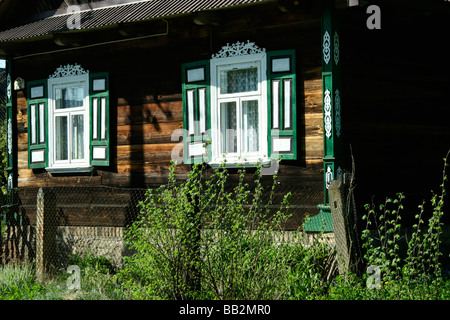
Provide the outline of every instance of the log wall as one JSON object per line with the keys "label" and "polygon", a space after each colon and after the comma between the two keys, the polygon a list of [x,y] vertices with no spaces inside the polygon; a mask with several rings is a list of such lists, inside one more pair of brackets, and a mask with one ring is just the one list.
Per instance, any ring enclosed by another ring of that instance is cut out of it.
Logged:
{"label": "log wall", "polygon": [[[316,205],[322,202],[323,184],[323,134],[320,35],[320,14],[314,10],[283,13],[273,3],[265,7],[256,7],[224,11],[221,15],[221,24],[217,26],[203,26],[194,24],[191,16],[169,20],[169,35],[91,47],[19,58],[14,60],[14,75],[28,81],[47,78],[61,65],[77,63],[90,72],[109,72],[110,88],[110,107],[111,165],[106,168],[98,168],[91,174],[51,174],[43,170],[32,170],[27,168],[27,114],[26,91],[16,91],[18,139],[18,187],[61,186],[104,186],[140,188],[159,185],[167,181],[172,149],[179,143],[171,140],[172,131],[182,128],[181,73],[181,63],[208,58],[225,44],[250,40],[266,50],[297,49],[297,99],[299,160],[293,161],[283,161],[280,167],[279,181],[286,189],[298,185],[298,197],[294,198],[297,205],[304,206],[294,219],[298,226],[303,215],[317,213]],[[189,166],[181,166],[178,171],[182,177],[187,175]],[[124,225],[123,218],[120,223],[106,223]]]}
{"label": "log wall", "polygon": [[431,190],[438,191],[442,181],[443,159],[450,148],[450,101],[446,98],[450,83],[449,64],[443,61],[442,41],[448,33],[445,13],[433,11],[427,12],[421,9],[410,9],[398,6],[385,4],[382,8],[381,30],[369,30],[365,27],[367,16],[363,7],[350,9],[342,20],[344,30],[342,40],[343,45],[342,50],[345,96],[342,119],[344,126],[345,150],[347,164],[351,164],[350,147],[353,152],[356,168],[357,187],[355,191],[358,197],[360,212],[364,212],[363,205],[371,203],[373,195],[377,203],[400,192],[404,193],[409,204],[407,211],[417,212],[417,207],[424,199],[429,201],[431,197]]}

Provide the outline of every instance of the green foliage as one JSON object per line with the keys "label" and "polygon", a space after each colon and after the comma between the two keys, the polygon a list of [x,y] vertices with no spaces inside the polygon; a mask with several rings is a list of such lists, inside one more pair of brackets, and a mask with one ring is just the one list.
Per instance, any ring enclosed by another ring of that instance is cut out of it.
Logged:
{"label": "green foliage", "polygon": [[335,277],[336,267],[333,263],[336,257],[335,251],[329,244],[330,240],[326,234],[321,233],[314,235],[309,245],[303,245],[299,243],[290,246],[292,260],[289,263],[290,269],[288,281],[289,285],[289,290],[284,298],[287,299],[322,299],[327,295],[331,280]]}
{"label": "green foliage", "polygon": [[103,256],[97,256],[88,251],[85,255],[73,254],[69,256],[68,265],[77,265],[80,269],[80,290],[67,290],[65,281],[66,281],[69,275],[64,272],[60,276],[62,283],[61,287],[62,287],[63,294],[59,295],[65,299],[89,300],[122,299],[123,297],[116,282],[113,279],[114,275],[117,271],[117,268],[113,266],[110,260]]}
{"label": "green foliage", "polygon": [[112,278],[110,273],[111,267],[111,263],[103,257],[96,257],[90,254],[83,257],[76,255],[71,256],[71,262],[77,264],[80,268],[80,289],[69,289],[67,283],[69,275],[65,270],[61,270],[56,274],[54,278],[46,280],[43,284],[36,281],[36,273],[34,264],[25,264],[15,265],[9,264],[0,268],[0,300],[88,300],[123,299],[124,297],[116,282]]}
{"label": "green foliage", "polygon": [[141,203],[141,215],[126,234],[127,245],[136,252],[125,260],[125,267],[118,276],[124,287],[134,293],[133,298],[195,299],[277,299],[285,293],[289,269],[288,265],[291,249],[279,242],[282,238],[281,227],[288,217],[288,210],[290,193],[285,196],[278,210],[272,210],[273,196],[277,184],[275,175],[267,196],[261,180],[260,166],[256,170],[253,181],[246,181],[246,171],[242,167],[238,171],[238,181],[230,187],[228,171],[222,166],[208,173],[206,166],[196,164],[184,182],[177,183],[175,173],[176,165],[171,165],[169,183],[157,189],[148,191],[146,200]]}
{"label": "green foliage", "polygon": [[70,254],[68,261],[68,265],[75,265],[79,266],[81,270],[86,270],[90,271],[91,270],[103,274],[112,274],[116,273],[116,269],[113,265],[110,260],[103,256],[97,256],[90,252],[89,252],[84,255],[76,254]]}
{"label": "green foliage", "polygon": [[20,265],[9,265],[0,267],[0,300],[8,300],[31,299],[44,290],[43,287],[35,282],[35,270],[33,265],[29,264],[24,264]]}
{"label": "green foliage", "polygon": [[[365,251],[365,259],[368,266],[375,265],[381,269],[383,278],[380,290],[372,290],[368,295],[376,298],[389,299],[440,299],[443,294],[448,296],[448,290],[440,291],[440,287],[448,288],[448,283],[443,278],[441,271],[440,257],[442,254],[440,250],[441,236],[443,225],[442,220],[444,203],[447,160],[448,154],[444,161],[443,180],[439,194],[433,193],[430,203],[431,207],[431,217],[425,222],[423,218],[425,210],[425,202],[419,206],[419,213],[415,215],[415,223],[409,239],[407,233],[402,234],[401,215],[403,209],[402,200],[406,197],[402,194],[397,194],[397,198],[393,199],[387,198],[385,202],[379,206],[371,205],[366,205],[367,214],[362,217],[366,223],[366,227],[362,234],[363,244]],[[405,254],[401,255],[399,243],[402,238],[406,239],[406,247]]]}

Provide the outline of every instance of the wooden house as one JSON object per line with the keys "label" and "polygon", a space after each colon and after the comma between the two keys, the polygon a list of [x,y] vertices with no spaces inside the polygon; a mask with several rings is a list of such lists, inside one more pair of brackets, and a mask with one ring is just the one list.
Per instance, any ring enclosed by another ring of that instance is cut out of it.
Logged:
{"label": "wooden house", "polygon": [[[450,83],[445,45],[446,23],[450,5],[444,1],[391,1],[235,0],[161,0],[85,1],[3,0],[0,4],[0,57],[7,60],[8,167],[10,188],[19,188],[22,204],[35,199],[25,190],[42,186],[86,188],[86,202],[101,198],[101,187],[115,187],[122,195],[127,189],[157,186],[166,182],[171,159],[182,163],[178,173],[186,175],[192,163],[203,160],[213,167],[225,159],[230,167],[241,164],[251,168],[261,161],[269,173],[274,167],[276,158],[282,158],[278,168],[281,187],[293,193],[293,215],[288,228],[297,229],[306,214],[316,217],[308,230],[318,231],[323,218],[326,231],[332,231],[327,191],[330,182],[352,168],[352,154],[355,163],[358,206],[368,202],[372,196],[398,191],[420,195],[439,184],[442,160],[450,145],[447,88]],[[99,217],[90,217],[97,225],[124,226],[124,216],[112,217],[106,212]],[[79,224],[75,214],[68,216],[68,224]],[[32,223],[33,212],[24,210]]]}

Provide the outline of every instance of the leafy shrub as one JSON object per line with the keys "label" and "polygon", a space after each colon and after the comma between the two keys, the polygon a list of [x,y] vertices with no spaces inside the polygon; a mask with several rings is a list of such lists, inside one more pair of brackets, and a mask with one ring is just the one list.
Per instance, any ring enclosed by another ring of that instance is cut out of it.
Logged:
{"label": "leafy shrub", "polygon": [[[446,171],[448,155],[444,160],[443,180],[439,194],[433,193],[430,203],[431,207],[431,215],[426,224],[423,219],[425,208],[425,202],[419,206],[419,213],[415,215],[416,222],[413,226],[413,230],[408,241],[408,234],[402,234],[403,229],[401,224],[403,209],[402,200],[406,197],[399,192],[396,199],[387,198],[385,202],[379,206],[371,205],[366,205],[367,214],[362,217],[366,223],[366,229],[362,232],[363,246],[365,253],[365,260],[368,266],[373,265],[378,266],[383,274],[383,280],[380,284],[379,290],[370,291],[368,296],[386,299],[394,298],[419,299],[442,298],[440,288],[448,286],[443,278],[439,259],[442,254],[440,250],[441,236],[443,225],[442,221],[445,191]],[[399,243],[402,238],[406,239],[406,248],[402,253]],[[448,294],[448,290],[444,290],[444,294]]]}
{"label": "leafy shrub", "polygon": [[325,234],[321,232],[313,236],[312,241],[308,244],[304,244],[290,245],[290,251],[292,249],[289,276],[289,291],[284,298],[288,299],[321,299],[328,294],[329,287],[337,272],[336,257],[335,249],[331,246],[329,237]]}
{"label": "leafy shrub", "polygon": [[230,188],[229,173],[223,166],[207,173],[206,165],[194,165],[185,182],[177,183],[175,175],[175,165],[171,166],[168,184],[147,192],[146,200],[141,203],[141,214],[125,235],[128,246],[136,252],[131,256],[125,258],[125,267],[117,277],[125,289],[132,292],[132,298],[194,299],[278,299],[288,290],[289,266],[293,250],[282,241],[282,226],[289,216],[287,212],[290,194],[285,196],[278,210],[271,210],[276,184],[276,174],[267,194],[261,180],[261,166],[257,168],[252,183],[246,182],[246,171],[242,167],[238,171],[238,182]]}
{"label": "leafy shrub", "polygon": [[116,274],[116,269],[113,265],[110,260],[103,256],[97,256],[89,252],[83,256],[78,254],[70,254],[68,261],[68,265],[76,265],[80,267],[80,270],[86,270],[91,269],[104,274]]}

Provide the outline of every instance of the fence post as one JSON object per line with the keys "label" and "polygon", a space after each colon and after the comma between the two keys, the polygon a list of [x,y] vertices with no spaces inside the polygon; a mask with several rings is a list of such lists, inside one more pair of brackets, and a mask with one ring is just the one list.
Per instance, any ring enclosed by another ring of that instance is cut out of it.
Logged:
{"label": "fence post", "polygon": [[329,201],[331,209],[331,213],[336,245],[336,249],[340,275],[346,275],[350,264],[349,235],[345,217],[346,209],[345,184],[340,180],[333,180],[330,184],[328,189],[329,195]]}
{"label": "fence post", "polygon": [[45,187],[41,187],[37,194],[37,205],[36,228],[36,275],[39,282],[45,280],[46,276],[52,276],[55,270],[55,260],[56,238],[56,226],[55,222],[56,208],[56,199],[54,193],[51,188]]}
{"label": "fence post", "polygon": [[338,257],[339,269],[340,274],[346,276],[348,271],[360,274],[361,270],[362,257],[361,246],[359,239],[359,233],[357,223],[357,215],[354,200],[353,190],[354,186],[353,182],[354,178],[354,174],[344,173],[342,180],[338,179],[331,182],[329,186],[329,201],[331,210],[332,220],[335,235],[336,249]]}

